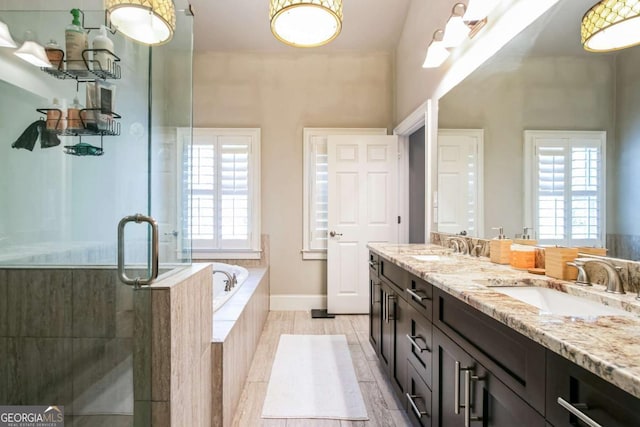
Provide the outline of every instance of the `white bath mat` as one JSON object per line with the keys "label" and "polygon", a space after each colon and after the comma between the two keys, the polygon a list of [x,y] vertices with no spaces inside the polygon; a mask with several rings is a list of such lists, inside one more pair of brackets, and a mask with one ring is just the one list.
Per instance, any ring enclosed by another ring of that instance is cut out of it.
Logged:
{"label": "white bath mat", "polygon": [[345,335],[281,335],[270,377],[262,413],[262,418],[303,418],[357,420],[368,420],[366,409],[355,373],[347,341]]}

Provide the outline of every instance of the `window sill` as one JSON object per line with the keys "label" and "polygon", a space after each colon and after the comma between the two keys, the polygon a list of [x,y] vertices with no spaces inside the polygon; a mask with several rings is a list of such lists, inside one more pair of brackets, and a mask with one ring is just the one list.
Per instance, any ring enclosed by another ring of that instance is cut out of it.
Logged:
{"label": "window sill", "polygon": [[327,254],[326,250],[303,250],[301,251],[302,255],[302,259],[305,260],[326,260],[327,258]]}
{"label": "window sill", "polygon": [[192,254],[192,260],[206,260],[227,259],[242,260],[240,259],[256,260],[261,259],[262,251],[236,251],[222,252],[201,250],[199,251],[194,250]]}

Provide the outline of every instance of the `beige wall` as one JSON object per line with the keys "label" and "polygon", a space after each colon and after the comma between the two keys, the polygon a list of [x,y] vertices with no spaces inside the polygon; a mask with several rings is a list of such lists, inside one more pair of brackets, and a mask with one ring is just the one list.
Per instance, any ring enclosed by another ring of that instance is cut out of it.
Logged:
{"label": "beige wall", "polygon": [[260,53],[208,53],[196,54],[194,68],[194,127],[260,127],[261,131],[262,232],[270,236],[271,256],[271,294],[326,294],[326,261],[301,261],[303,208],[302,131],[304,127],[391,127],[393,123],[393,89],[392,56],[385,53],[358,54],[354,53],[333,54],[305,53],[278,54]]}

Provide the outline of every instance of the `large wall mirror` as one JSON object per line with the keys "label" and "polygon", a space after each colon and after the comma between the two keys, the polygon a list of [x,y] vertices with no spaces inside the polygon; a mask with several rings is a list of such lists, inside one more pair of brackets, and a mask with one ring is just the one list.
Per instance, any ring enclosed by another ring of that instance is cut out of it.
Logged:
{"label": "large wall mirror", "polygon": [[[573,243],[596,242],[607,247],[609,256],[637,260],[640,256],[640,46],[609,53],[589,53],[580,44],[580,25],[582,17],[596,0],[562,0],[462,82],[439,100],[439,130],[481,129],[483,150],[482,167],[473,169],[481,175],[467,175],[482,182],[482,216],[464,204],[461,210],[482,223],[474,229],[485,230],[479,237],[493,238],[492,227],[503,226],[507,236],[513,237],[523,232],[523,227],[533,227],[532,235],[543,243],[554,232],[562,237],[562,227],[574,238]],[[448,206],[450,195],[439,189],[438,206]],[[525,196],[525,183],[528,179],[533,191]],[[555,196],[564,189],[572,189],[564,198]],[[533,146],[525,144],[525,135],[534,142]],[[600,147],[597,135],[601,135],[604,142]]]}

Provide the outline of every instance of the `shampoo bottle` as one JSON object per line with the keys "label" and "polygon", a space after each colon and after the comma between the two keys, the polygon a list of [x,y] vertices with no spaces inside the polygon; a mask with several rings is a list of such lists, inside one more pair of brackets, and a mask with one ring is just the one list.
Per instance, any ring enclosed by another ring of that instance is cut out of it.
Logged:
{"label": "shampoo bottle", "polygon": [[107,30],[105,26],[101,26],[100,32],[93,40],[91,49],[98,50],[93,52],[93,69],[95,70],[110,71],[112,62],[114,58],[108,53],[101,50],[107,50],[112,53],[114,53],[114,45],[107,35]]}
{"label": "shampoo bottle", "polygon": [[66,121],[64,111],[62,106],[57,98],[53,98],[53,102],[51,106],[47,111],[46,116],[46,129],[50,131],[63,131],[66,127]]}
{"label": "shampoo bottle", "polygon": [[67,70],[85,70],[87,67],[83,59],[82,52],[88,48],[87,34],[82,26],[79,17],[80,13],[80,9],[72,9],[70,12],[73,16],[72,24],[66,27],[65,34],[65,38],[67,62]]}

